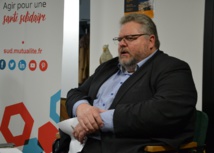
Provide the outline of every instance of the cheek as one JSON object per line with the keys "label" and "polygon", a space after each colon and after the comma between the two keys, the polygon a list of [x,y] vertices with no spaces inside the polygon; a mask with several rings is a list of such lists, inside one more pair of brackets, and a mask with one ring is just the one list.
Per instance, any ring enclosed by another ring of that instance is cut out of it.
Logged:
{"label": "cheek", "polygon": [[129,46],[128,46],[130,53],[134,53],[138,52],[141,48],[141,45],[134,43],[136,44],[133,44]]}
{"label": "cheek", "polygon": [[135,53],[134,54],[137,58],[141,60],[145,58],[146,57],[147,57],[149,51],[148,48],[149,47],[148,44],[143,44],[145,45],[142,45],[137,48],[135,48]]}
{"label": "cheek", "polygon": [[138,45],[140,44],[136,45],[133,45],[131,49],[130,47],[130,52],[134,55],[138,55],[143,53],[144,51],[145,46],[143,45]]}

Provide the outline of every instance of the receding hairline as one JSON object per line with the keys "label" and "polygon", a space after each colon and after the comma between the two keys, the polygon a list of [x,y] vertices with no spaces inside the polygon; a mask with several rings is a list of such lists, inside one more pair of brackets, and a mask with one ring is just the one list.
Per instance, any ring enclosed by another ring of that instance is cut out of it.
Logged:
{"label": "receding hairline", "polygon": [[148,16],[144,14],[141,14],[134,13],[126,15],[125,15],[121,18],[120,23],[122,25],[128,22],[129,22],[133,21],[141,24],[145,24],[145,21],[153,22],[151,18]]}

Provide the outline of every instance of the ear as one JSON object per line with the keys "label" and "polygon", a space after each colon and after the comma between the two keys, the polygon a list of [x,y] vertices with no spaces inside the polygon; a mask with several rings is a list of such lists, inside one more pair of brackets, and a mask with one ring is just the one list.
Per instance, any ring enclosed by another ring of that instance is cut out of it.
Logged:
{"label": "ear", "polygon": [[154,35],[150,35],[149,40],[149,48],[151,49],[155,48],[155,39],[156,39]]}

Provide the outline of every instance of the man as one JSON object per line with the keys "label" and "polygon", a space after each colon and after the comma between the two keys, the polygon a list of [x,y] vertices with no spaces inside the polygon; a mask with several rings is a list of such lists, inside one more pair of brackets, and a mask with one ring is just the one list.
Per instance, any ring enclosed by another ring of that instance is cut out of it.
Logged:
{"label": "man", "polygon": [[121,19],[121,25],[119,37],[112,39],[118,43],[118,57],[101,64],[96,70],[94,74],[90,77],[78,88],[72,89],[68,92],[66,105],[69,116],[72,117],[77,116],[79,123],[74,129],[73,136],[82,143],[87,136],[86,144],[81,153],[142,153],[145,145],[150,144],[166,144],[175,147],[192,140],[193,136],[195,116],[195,107],[197,99],[197,95],[190,68],[187,63],[176,58],[171,57],[159,50],[160,43],[155,25],[151,19],[145,15],[139,14],[130,14]]}

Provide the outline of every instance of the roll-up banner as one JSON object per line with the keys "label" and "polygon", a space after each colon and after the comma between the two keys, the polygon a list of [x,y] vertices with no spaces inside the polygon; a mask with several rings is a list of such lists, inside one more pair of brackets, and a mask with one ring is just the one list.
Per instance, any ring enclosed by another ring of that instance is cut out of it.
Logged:
{"label": "roll-up banner", "polygon": [[43,152],[48,153],[52,152],[52,146],[55,136],[58,131],[57,124],[59,121],[59,104],[61,93],[61,79],[62,57],[63,33],[63,14],[64,0],[0,0],[0,143],[12,143],[24,153],[39,153]]}

